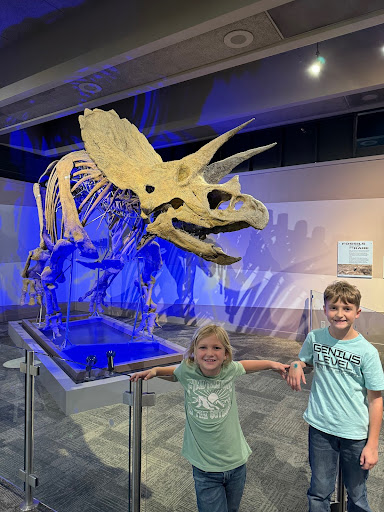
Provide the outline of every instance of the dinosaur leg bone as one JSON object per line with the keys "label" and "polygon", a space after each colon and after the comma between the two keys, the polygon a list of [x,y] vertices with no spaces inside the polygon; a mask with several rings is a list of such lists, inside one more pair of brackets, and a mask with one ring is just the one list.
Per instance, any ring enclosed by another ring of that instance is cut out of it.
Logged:
{"label": "dinosaur leg bone", "polygon": [[98,258],[98,253],[91,240],[80,222],[76,204],[71,192],[70,181],[71,172],[74,167],[74,160],[68,156],[60,160],[56,167],[58,182],[60,193],[60,199],[62,207],[64,227],[64,238],[71,240],[73,240],[83,256],[96,259]]}

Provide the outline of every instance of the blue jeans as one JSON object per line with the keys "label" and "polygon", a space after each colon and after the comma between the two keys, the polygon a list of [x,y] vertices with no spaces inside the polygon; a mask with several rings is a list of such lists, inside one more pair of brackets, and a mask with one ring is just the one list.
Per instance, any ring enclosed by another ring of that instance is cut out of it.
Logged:
{"label": "blue jeans", "polygon": [[368,471],[360,468],[360,456],[367,440],[352,440],[330,435],[309,426],[309,460],[312,472],[310,487],[307,493],[310,512],[329,512],[331,495],[334,492],[338,460],[340,456],[341,469],[348,497],[347,512],[371,512],[367,499],[366,481],[368,476]]}
{"label": "blue jeans", "polygon": [[200,512],[237,512],[239,507],[242,496],[246,478],[246,465],[244,464],[230,471],[220,472],[205,472],[193,466],[193,475],[194,479],[198,510]]}

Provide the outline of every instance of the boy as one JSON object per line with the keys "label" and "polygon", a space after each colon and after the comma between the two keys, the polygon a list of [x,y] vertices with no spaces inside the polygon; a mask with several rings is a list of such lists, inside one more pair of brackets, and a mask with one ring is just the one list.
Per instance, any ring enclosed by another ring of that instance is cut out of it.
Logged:
{"label": "boy", "polygon": [[310,512],[330,512],[330,496],[334,491],[337,463],[339,456],[344,481],[348,496],[348,512],[362,511],[371,512],[367,499],[366,482],[368,470],[374,467],[378,460],[378,444],[383,412],[383,403],[380,390],[384,389],[384,379],[383,370],[377,350],[354,329],[354,323],[360,314],[360,292],[356,287],[344,281],[337,281],[327,287],[324,293],[324,311],[330,324],[328,328],[314,330],[308,334],[299,354],[299,360],[291,363],[287,381],[293,390],[300,391],[300,382],[306,383],[303,369],[308,365],[314,365],[315,371],[308,406],[303,416],[309,425],[309,460],[312,472],[311,482],[307,493]]}

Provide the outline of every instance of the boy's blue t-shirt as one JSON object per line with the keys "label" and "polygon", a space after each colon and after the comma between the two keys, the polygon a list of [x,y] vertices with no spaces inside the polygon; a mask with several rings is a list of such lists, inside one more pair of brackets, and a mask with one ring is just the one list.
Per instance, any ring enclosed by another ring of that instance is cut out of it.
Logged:
{"label": "boy's blue t-shirt", "polygon": [[244,437],[239,421],[234,384],[236,378],[246,373],[241,363],[233,361],[223,367],[217,376],[209,377],[203,375],[197,364],[189,364],[184,361],[175,370],[174,375],[184,388],[186,421],[182,454],[190,463],[203,471],[212,472],[220,472],[232,470],[246,463],[251,451]]}
{"label": "boy's blue t-shirt", "polygon": [[300,360],[314,366],[315,370],[308,405],[303,417],[310,425],[319,430],[343,438],[359,440],[367,438],[369,422],[369,416],[367,396],[367,390],[384,390],[384,377],[383,370],[377,349],[372,345],[360,334],[356,338],[349,340],[337,340],[329,334],[328,328],[311,331],[308,335],[299,354]]}

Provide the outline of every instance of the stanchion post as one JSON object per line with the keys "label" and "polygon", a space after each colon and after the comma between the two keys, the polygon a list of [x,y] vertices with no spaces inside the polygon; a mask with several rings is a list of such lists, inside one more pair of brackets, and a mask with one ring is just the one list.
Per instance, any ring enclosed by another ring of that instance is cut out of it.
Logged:
{"label": "stanchion post", "polygon": [[310,290],[309,310],[309,332],[313,330],[313,290]]}
{"label": "stanchion post", "polygon": [[132,512],[140,512],[141,463],[142,439],[142,380],[140,379],[133,383],[133,412],[132,435],[133,443],[132,466]]}
{"label": "stanchion post", "polygon": [[132,383],[132,392],[126,391],[123,396],[123,402],[131,407],[132,413],[132,478],[131,483],[132,491],[131,495],[132,499],[132,503],[131,512],[140,512],[140,499],[141,477],[141,463],[142,441],[142,406],[153,406],[155,403],[155,393],[142,393],[142,380],[140,379]]}
{"label": "stanchion post", "polygon": [[38,478],[33,473],[34,439],[34,378],[39,375],[40,366],[34,366],[34,352],[25,350],[25,362],[20,364],[20,371],[25,374],[25,421],[24,444],[24,470],[19,469],[19,476],[24,482],[25,500],[20,506],[20,511],[29,511],[37,509],[39,501],[33,498],[33,489],[38,486]]}
{"label": "stanchion post", "polygon": [[331,504],[331,512],[346,512],[346,495],[343,478],[341,468],[340,460],[339,459],[338,467],[338,471],[336,485],[336,501]]}

